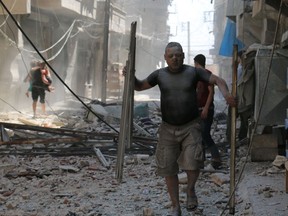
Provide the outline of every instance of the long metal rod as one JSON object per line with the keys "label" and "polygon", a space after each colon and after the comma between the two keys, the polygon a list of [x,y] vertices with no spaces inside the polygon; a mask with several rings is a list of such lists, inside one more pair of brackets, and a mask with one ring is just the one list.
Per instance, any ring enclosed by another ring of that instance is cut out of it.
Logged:
{"label": "long metal rod", "polygon": [[136,46],[136,29],[137,23],[135,22],[134,21],[131,25],[131,44],[129,58],[129,71],[130,69],[129,76],[129,89],[128,108],[129,111],[127,112],[129,113],[128,117],[127,134],[127,141],[126,145],[127,149],[131,148],[132,142],[132,134],[134,122],[133,120],[134,100],[134,89],[135,83],[134,79],[135,73],[135,66]]}
{"label": "long metal rod", "polygon": [[[234,215],[235,211],[235,165],[236,145],[236,107],[231,107],[231,130],[230,145],[231,149],[230,158],[230,196],[231,198],[229,204],[229,213]],[[238,50],[238,45],[234,44],[233,47],[233,56],[232,63],[233,67],[232,82],[232,94],[235,98],[237,95],[237,80],[238,54],[237,56]]]}
{"label": "long metal rod", "polygon": [[128,60],[126,65],[127,69],[127,73],[125,76],[125,82],[123,96],[123,100],[120,126],[119,141],[117,153],[116,176],[118,182],[122,182],[123,172],[124,154],[125,150],[125,146],[130,146],[131,144],[127,144],[127,141],[132,142],[131,134],[132,126],[131,127],[132,122],[133,110],[131,106],[134,103],[131,101],[135,99],[133,97],[134,93],[134,82],[135,70],[134,66],[135,66],[134,58],[136,45],[136,30],[137,22],[132,22],[131,24],[130,43]]}

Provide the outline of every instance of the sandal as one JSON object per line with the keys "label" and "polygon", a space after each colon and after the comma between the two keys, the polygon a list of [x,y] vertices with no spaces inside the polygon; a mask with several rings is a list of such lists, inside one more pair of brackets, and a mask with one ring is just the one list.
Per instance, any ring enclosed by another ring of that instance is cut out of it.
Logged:
{"label": "sandal", "polygon": [[167,215],[170,216],[181,216],[181,209],[179,208],[173,208],[169,214]]}
{"label": "sandal", "polygon": [[211,164],[214,169],[220,169],[222,165],[221,159],[217,158],[215,158],[211,160]]}
{"label": "sandal", "polygon": [[187,196],[187,201],[186,205],[187,211],[194,211],[198,206],[198,200],[196,195],[195,195],[191,197]]}
{"label": "sandal", "polygon": [[212,164],[212,167],[216,170],[221,168],[222,164],[221,162],[212,161],[211,166]]}

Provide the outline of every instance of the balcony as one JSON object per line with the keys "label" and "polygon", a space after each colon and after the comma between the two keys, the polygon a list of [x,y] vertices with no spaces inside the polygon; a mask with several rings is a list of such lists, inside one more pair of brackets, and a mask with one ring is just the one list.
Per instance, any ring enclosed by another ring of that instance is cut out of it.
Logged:
{"label": "balcony", "polygon": [[37,0],[32,0],[31,3],[32,3],[32,7],[39,8],[45,10],[52,11],[52,10],[56,13],[61,13],[62,15],[71,16],[75,16],[75,14],[77,14],[91,18],[95,19],[96,17],[96,6],[97,1],[89,1],[69,0],[48,0],[50,1],[44,0],[41,1]]}
{"label": "balcony", "polygon": [[[31,13],[31,0],[23,0],[19,1],[15,0],[14,1],[10,0],[2,0],[2,1],[4,4],[12,14],[27,14]],[[0,11],[0,15],[7,14],[4,8]]]}

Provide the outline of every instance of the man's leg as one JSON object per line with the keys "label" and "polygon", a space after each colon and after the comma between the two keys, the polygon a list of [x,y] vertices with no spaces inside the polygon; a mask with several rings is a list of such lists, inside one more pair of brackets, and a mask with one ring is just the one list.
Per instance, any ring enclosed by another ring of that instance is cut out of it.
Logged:
{"label": "man's leg", "polygon": [[36,115],[36,111],[38,98],[39,97],[38,90],[37,88],[31,86],[31,96],[33,101],[32,104],[33,116],[35,119]]}
{"label": "man's leg", "polygon": [[212,110],[209,110],[208,115],[206,119],[202,119],[201,128],[202,137],[202,141],[206,147],[210,150],[211,154],[211,158],[212,166],[216,169],[220,167],[221,165],[221,160],[219,150],[211,136],[211,127],[213,122],[214,114],[214,110],[210,109]]}
{"label": "man's leg", "polygon": [[43,89],[41,89],[39,90],[40,94],[40,99],[42,114],[45,115],[46,114],[45,99],[45,90]]}
{"label": "man's leg", "polygon": [[210,150],[212,158],[215,159],[220,159],[220,154],[218,148],[215,143],[211,136],[210,129],[211,131],[211,125],[207,120],[203,120],[202,125],[202,141],[206,147]]}
{"label": "man's leg", "polygon": [[198,205],[198,202],[195,190],[195,185],[199,176],[200,172],[200,170],[193,170],[195,171],[190,170],[186,170],[188,180],[187,189],[187,210],[191,210],[195,209]]}
{"label": "man's leg", "polygon": [[178,175],[173,175],[175,176],[166,176],[165,179],[168,191],[172,205],[172,211],[173,215],[181,215],[181,212],[179,198],[179,184]]}
{"label": "man's leg", "polygon": [[239,131],[238,137],[240,141],[246,138],[247,138],[248,129],[249,119],[250,117],[251,119],[252,114],[252,110],[250,109],[247,110],[239,114],[240,116],[241,123]]}
{"label": "man's leg", "polygon": [[161,123],[159,130],[159,141],[157,146],[155,155],[156,155],[157,170],[157,174],[164,177],[165,179],[168,192],[171,201],[172,209],[171,213],[169,215],[177,216],[181,216],[181,211],[179,199],[179,182],[178,177],[179,167],[177,161],[180,154],[180,148],[179,144],[175,138],[175,133],[176,127],[167,124]]}
{"label": "man's leg", "polygon": [[32,105],[33,113],[33,117],[36,117],[36,113],[37,101],[33,101]]}
{"label": "man's leg", "polygon": [[41,108],[43,116],[44,115],[46,114],[46,108],[45,103],[41,103]]}

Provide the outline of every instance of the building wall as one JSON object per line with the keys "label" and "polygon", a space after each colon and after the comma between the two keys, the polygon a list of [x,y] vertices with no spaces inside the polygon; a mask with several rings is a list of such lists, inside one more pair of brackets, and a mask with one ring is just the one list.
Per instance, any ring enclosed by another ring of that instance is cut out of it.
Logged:
{"label": "building wall", "polygon": [[[96,46],[90,41],[94,41],[93,37],[95,26],[95,19],[93,24],[93,18],[96,14],[95,1],[58,1],[31,0],[33,1],[22,0],[20,1],[5,1],[24,32],[36,48],[49,63],[53,69],[52,73],[53,85],[56,89],[54,94],[47,94],[50,103],[65,100],[67,91],[65,90],[63,82],[79,95],[84,97],[85,91],[85,84],[94,70],[92,53]],[[31,103],[31,98],[28,100],[24,94],[28,87],[28,83],[23,83],[24,77],[29,73],[31,60],[35,59],[42,60],[30,43],[17,27],[10,17],[0,16],[1,23],[0,40],[1,51],[0,56],[1,61],[0,76],[1,88],[0,97],[15,107],[25,107],[25,103],[30,109]],[[4,106],[0,106],[0,111],[12,108],[5,104]],[[75,77],[80,77],[79,82],[75,82]],[[80,46],[76,46],[78,39],[79,41]]]}
{"label": "building wall", "polygon": [[[252,71],[255,82],[253,82],[252,90],[247,91],[247,94],[255,96],[255,106],[253,103],[254,119],[258,119],[260,124],[267,126],[278,125],[284,122],[288,101],[288,88],[285,89],[285,78],[287,75],[287,36],[286,38],[288,26],[287,17],[288,6],[284,2],[280,15],[280,4],[281,0],[276,0],[272,1],[268,0],[260,0],[256,1],[242,1],[243,9],[239,11],[239,8],[235,8],[225,15],[229,18],[236,21],[237,29],[237,37],[245,44],[245,48],[251,55],[252,51],[256,53],[253,59],[253,68],[244,72]],[[259,102],[263,100],[261,112],[259,115]],[[267,90],[264,95],[263,89],[266,84],[267,86]],[[272,47],[275,48],[272,59]],[[269,79],[266,78],[268,77],[265,73],[269,74]],[[244,61],[244,68],[245,66],[245,59]]]}
{"label": "building wall", "polygon": [[232,61],[231,58],[222,56],[219,55],[220,46],[222,42],[223,37],[226,24],[227,16],[226,18],[227,5],[227,1],[225,0],[215,0],[214,3],[214,21],[213,25],[214,41],[215,39],[214,45],[214,49],[210,50],[210,54],[214,57],[213,58],[214,63],[219,65],[219,76],[226,80],[228,84],[228,87],[231,88],[232,80],[232,69],[231,65]]}
{"label": "building wall", "polygon": [[163,58],[164,52],[165,47],[169,40],[170,29],[167,24],[168,16],[168,7],[172,0],[143,1],[141,0],[118,0],[117,3],[127,13],[126,20],[126,31],[129,32],[131,22],[137,21],[137,33],[138,41],[137,39],[136,58],[136,67],[137,75],[142,78],[147,76],[151,72],[161,65],[164,66],[165,62]]}
{"label": "building wall", "polygon": [[[100,1],[92,0],[81,1],[77,0],[23,0],[15,1],[15,5],[9,5],[16,19],[33,44],[51,66],[53,77],[53,84],[56,88],[55,93],[48,96],[50,102],[65,101],[68,95],[72,95],[64,86],[63,82],[79,96],[92,96],[87,93],[87,86],[92,87],[97,92],[101,82],[104,43],[103,32],[104,27],[103,10],[97,13],[97,6]],[[169,0],[149,1],[129,1],[111,0],[111,7],[109,23],[109,34],[108,70],[116,65],[125,65],[128,55],[131,17],[138,17],[137,26],[136,70],[139,77],[143,77],[164,63],[163,54],[169,38],[169,26],[167,26]],[[0,54],[1,60],[0,78],[1,86],[1,98],[13,98],[14,92],[21,98],[17,100],[20,106],[26,103],[29,108],[32,100],[22,97],[29,83],[23,83],[23,78],[28,74],[31,60],[36,59],[41,60],[41,58],[35,51],[31,44],[10,19],[0,15],[0,20],[2,24],[0,34],[0,42],[1,50],[6,50]],[[6,0],[2,2],[9,4],[14,1]],[[132,2],[135,7],[130,7]],[[15,104],[14,100],[11,104]]]}

